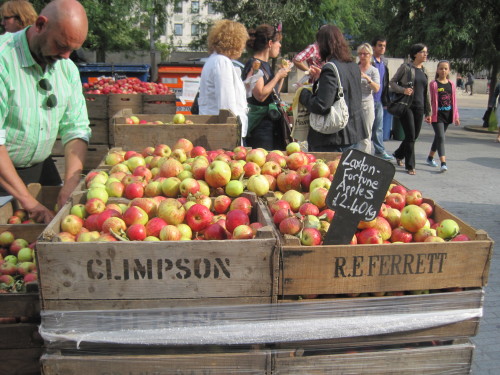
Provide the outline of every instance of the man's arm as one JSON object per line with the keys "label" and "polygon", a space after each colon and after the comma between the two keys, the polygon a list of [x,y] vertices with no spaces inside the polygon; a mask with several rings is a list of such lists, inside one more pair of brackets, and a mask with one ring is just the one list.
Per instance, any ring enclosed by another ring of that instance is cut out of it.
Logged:
{"label": "man's arm", "polygon": [[308,71],[309,69],[308,65],[304,62],[299,61],[295,59],[294,58],[293,62],[295,66],[299,69],[303,71]]}
{"label": "man's arm", "polygon": [[87,150],[87,143],[81,139],[74,139],[65,144],[65,169],[64,184],[58,196],[57,204],[59,209],[66,203],[69,197],[78,184],[82,177],[83,167]]}
{"label": "man's arm", "polygon": [[0,165],[3,165],[0,169],[0,183],[7,192],[16,198],[23,207],[28,211],[29,217],[33,219],[37,222],[41,222],[48,223],[54,217],[54,213],[52,212],[44,206],[33,197],[29,193],[26,186],[19,176],[9,156],[5,145],[0,145]]}

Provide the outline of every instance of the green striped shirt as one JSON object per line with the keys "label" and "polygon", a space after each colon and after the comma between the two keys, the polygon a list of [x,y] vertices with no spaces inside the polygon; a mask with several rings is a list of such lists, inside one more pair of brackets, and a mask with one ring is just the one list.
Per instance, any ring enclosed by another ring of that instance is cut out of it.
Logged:
{"label": "green striped shirt", "polygon": [[[33,58],[30,52],[26,36],[27,28],[19,32],[0,35],[0,145],[5,145],[13,164],[17,167],[28,167],[41,162],[49,156],[57,137],[60,136],[63,144],[78,138],[88,142],[91,134],[85,100],[82,92],[82,88],[78,69],[72,61],[64,59],[57,62],[43,70]],[[57,105],[53,108],[47,107],[47,99],[53,93],[57,99]],[[39,85],[39,80],[46,78],[52,86],[51,90],[44,90]]]}

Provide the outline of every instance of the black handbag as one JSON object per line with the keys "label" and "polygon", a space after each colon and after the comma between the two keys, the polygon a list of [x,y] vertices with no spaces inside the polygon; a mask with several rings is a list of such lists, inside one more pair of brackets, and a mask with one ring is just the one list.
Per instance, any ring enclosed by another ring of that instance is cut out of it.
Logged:
{"label": "black handbag", "polygon": [[[393,94],[390,102],[387,107],[388,112],[395,117],[399,117],[403,116],[411,105],[413,100],[413,95],[397,94]],[[410,69],[408,71],[408,79],[405,88],[413,88],[413,81],[412,77],[414,76],[412,68],[408,63]]]}
{"label": "black handbag", "polygon": [[412,103],[413,97],[412,95],[399,94],[393,98],[387,107],[387,111],[392,115],[395,117],[399,117],[403,116]]}

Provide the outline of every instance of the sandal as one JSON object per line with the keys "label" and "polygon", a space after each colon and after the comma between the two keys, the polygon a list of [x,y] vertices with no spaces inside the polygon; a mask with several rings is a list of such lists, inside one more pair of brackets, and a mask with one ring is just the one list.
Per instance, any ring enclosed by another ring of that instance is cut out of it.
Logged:
{"label": "sandal", "polygon": [[409,175],[416,175],[416,173],[415,169],[408,169],[407,172]]}
{"label": "sandal", "polygon": [[393,154],[394,157],[396,161],[396,164],[399,166],[403,166],[404,164],[403,159],[399,159]]}

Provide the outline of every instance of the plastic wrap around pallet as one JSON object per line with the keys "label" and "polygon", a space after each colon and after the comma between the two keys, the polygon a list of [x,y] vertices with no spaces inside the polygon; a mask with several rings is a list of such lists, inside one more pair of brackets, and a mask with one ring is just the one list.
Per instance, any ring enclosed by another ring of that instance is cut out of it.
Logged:
{"label": "plastic wrap around pallet", "polygon": [[482,317],[482,308],[475,306],[478,291],[462,292],[458,297],[446,297],[447,293],[431,295],[423,299],[418,296],[348,299],[340,300],[313,300],[309,302],[292,302],[275,305],[209,306],[190,308],[106,311],[42,311],[41,335],[47,343],[75,342],[77,348],[82,343],[101,343],[143,345],[233,345],[279,343],[309,340],[319,340],[378,335],[426,329]]}

